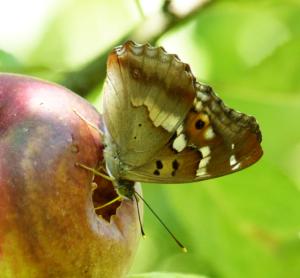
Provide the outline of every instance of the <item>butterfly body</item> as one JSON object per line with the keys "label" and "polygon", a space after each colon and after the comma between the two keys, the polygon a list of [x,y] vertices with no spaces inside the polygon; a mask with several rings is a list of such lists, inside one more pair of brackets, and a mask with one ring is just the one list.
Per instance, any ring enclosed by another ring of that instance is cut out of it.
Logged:
{"label": "butterfly body", "polygon": [[[104,88],[103,104],[104,134],[106,146],[104,156],[108,173],[116,179],[118,186],[123,189],[118,192],[128,198],[132,192],[131,188],[134,181],[161,183],[181,183],[197,181],[224,175],[231,173],[249,166],[258,160],[262,155],[260,130],[255,118],[235,111],[227,107],[216,95],[209,86],[197,82],[188,65],[180,61],[176,55],[168,54],[162,47],[153,47],[147,44],[140,45],[130,41],[112,51],[109,57],[107,67],[107,77]],[[124,191],[123,186],[130,189]]]}

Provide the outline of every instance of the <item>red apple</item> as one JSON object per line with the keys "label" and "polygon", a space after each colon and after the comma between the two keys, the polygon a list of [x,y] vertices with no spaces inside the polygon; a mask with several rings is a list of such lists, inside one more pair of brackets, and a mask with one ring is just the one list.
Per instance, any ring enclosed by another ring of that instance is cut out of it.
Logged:
{"label": "red apple", "polygon": [[[28,77],[8,74],[0,74],[0,277],[11,277],[122,277],[128,272],[138,245],[140,234],[136,204],[128,199],[118,202],[104,209],[95,211],[95,207],[109,201],[117,196],[110,181],[98,177],[93,180],[92,173],[75,165],[79,162],[95,169],[103,159],[103,147],[100,135],[75,113],[74,109],[90,122],[100,126],[100,116],[90,104],[79,96],[60,86]],[[93,187],[96,182],[97,187],[93,192]]]}

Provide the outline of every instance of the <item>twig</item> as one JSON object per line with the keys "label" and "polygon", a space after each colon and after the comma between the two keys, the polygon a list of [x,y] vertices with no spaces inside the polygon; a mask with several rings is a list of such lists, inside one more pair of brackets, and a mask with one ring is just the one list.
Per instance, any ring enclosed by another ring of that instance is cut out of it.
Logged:
{"label": "twig", "polygon": [[86,96],[89,92],[104,81],[106,74],[106,63],[107,57],[115,45],[119,45],[130,39],[142,43],[148,42],[154,45],[160,37],[172,29],[184,24],[191,19],[201,11],[209,6],[214,2],[212,1],[199,1],[199,4],[195,6],[189,11],[182,16],[175,10],[171,9],[172,5],[170,0],[166,0],[164,5],[162,11],[154,16],[147,18],[133,30],[121,38],[88,64],[77,71],[66,73],[61,80],[58,82],[82,96]]}
{"label": "twig", "polygon": [[140,0],[135,0],[136,6],[140,14],[143,19],[145,18],[145,16],[142,5],[141,4]]}

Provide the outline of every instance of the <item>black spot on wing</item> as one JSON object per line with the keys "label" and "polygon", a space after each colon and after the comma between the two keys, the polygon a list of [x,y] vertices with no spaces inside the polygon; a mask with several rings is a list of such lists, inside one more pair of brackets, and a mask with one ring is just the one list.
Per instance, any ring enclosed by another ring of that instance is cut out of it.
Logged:
{"label": "black spot on wing", "polygon": [[163,167],[163,165],[161,160],[157,160],[156,163],[157,170],[158,169],[162,169]]}
{"label": "black spot on wing", "polygon": [[179,166],[179,164],[177,160],[176,159],[172,162],[172,166],[175,171],[178,170]]}
{"label": "black spot on wing", "polygon": [[159,176],[160,174],[159,170],[156,169],[153,173],[154,175]]}

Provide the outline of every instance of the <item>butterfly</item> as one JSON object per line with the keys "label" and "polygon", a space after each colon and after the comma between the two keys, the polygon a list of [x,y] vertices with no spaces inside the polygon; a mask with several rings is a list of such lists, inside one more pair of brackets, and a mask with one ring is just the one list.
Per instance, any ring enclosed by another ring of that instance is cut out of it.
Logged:
{"label": "butterfly", "polygon": [[129,41],[115,48],[108,58],[107,67],[107,76],[104,86],[103,103],[103,130],[105,146],[104,157],[108,174],[116,181],[119,194],[130,199],[134,193],[133,188],[134,181],[154,183],[183,183],[200,181],[232,173],[245,168],[259,160],[263,153],[261,146],[262,137],[259,126],[254,117],[238,112],[226,106],[210,86],[201,83],[196,80],[188,64],[182,62],[177,55],[167,53],[162,47],[154,47],[148,44],[139,44]]}

